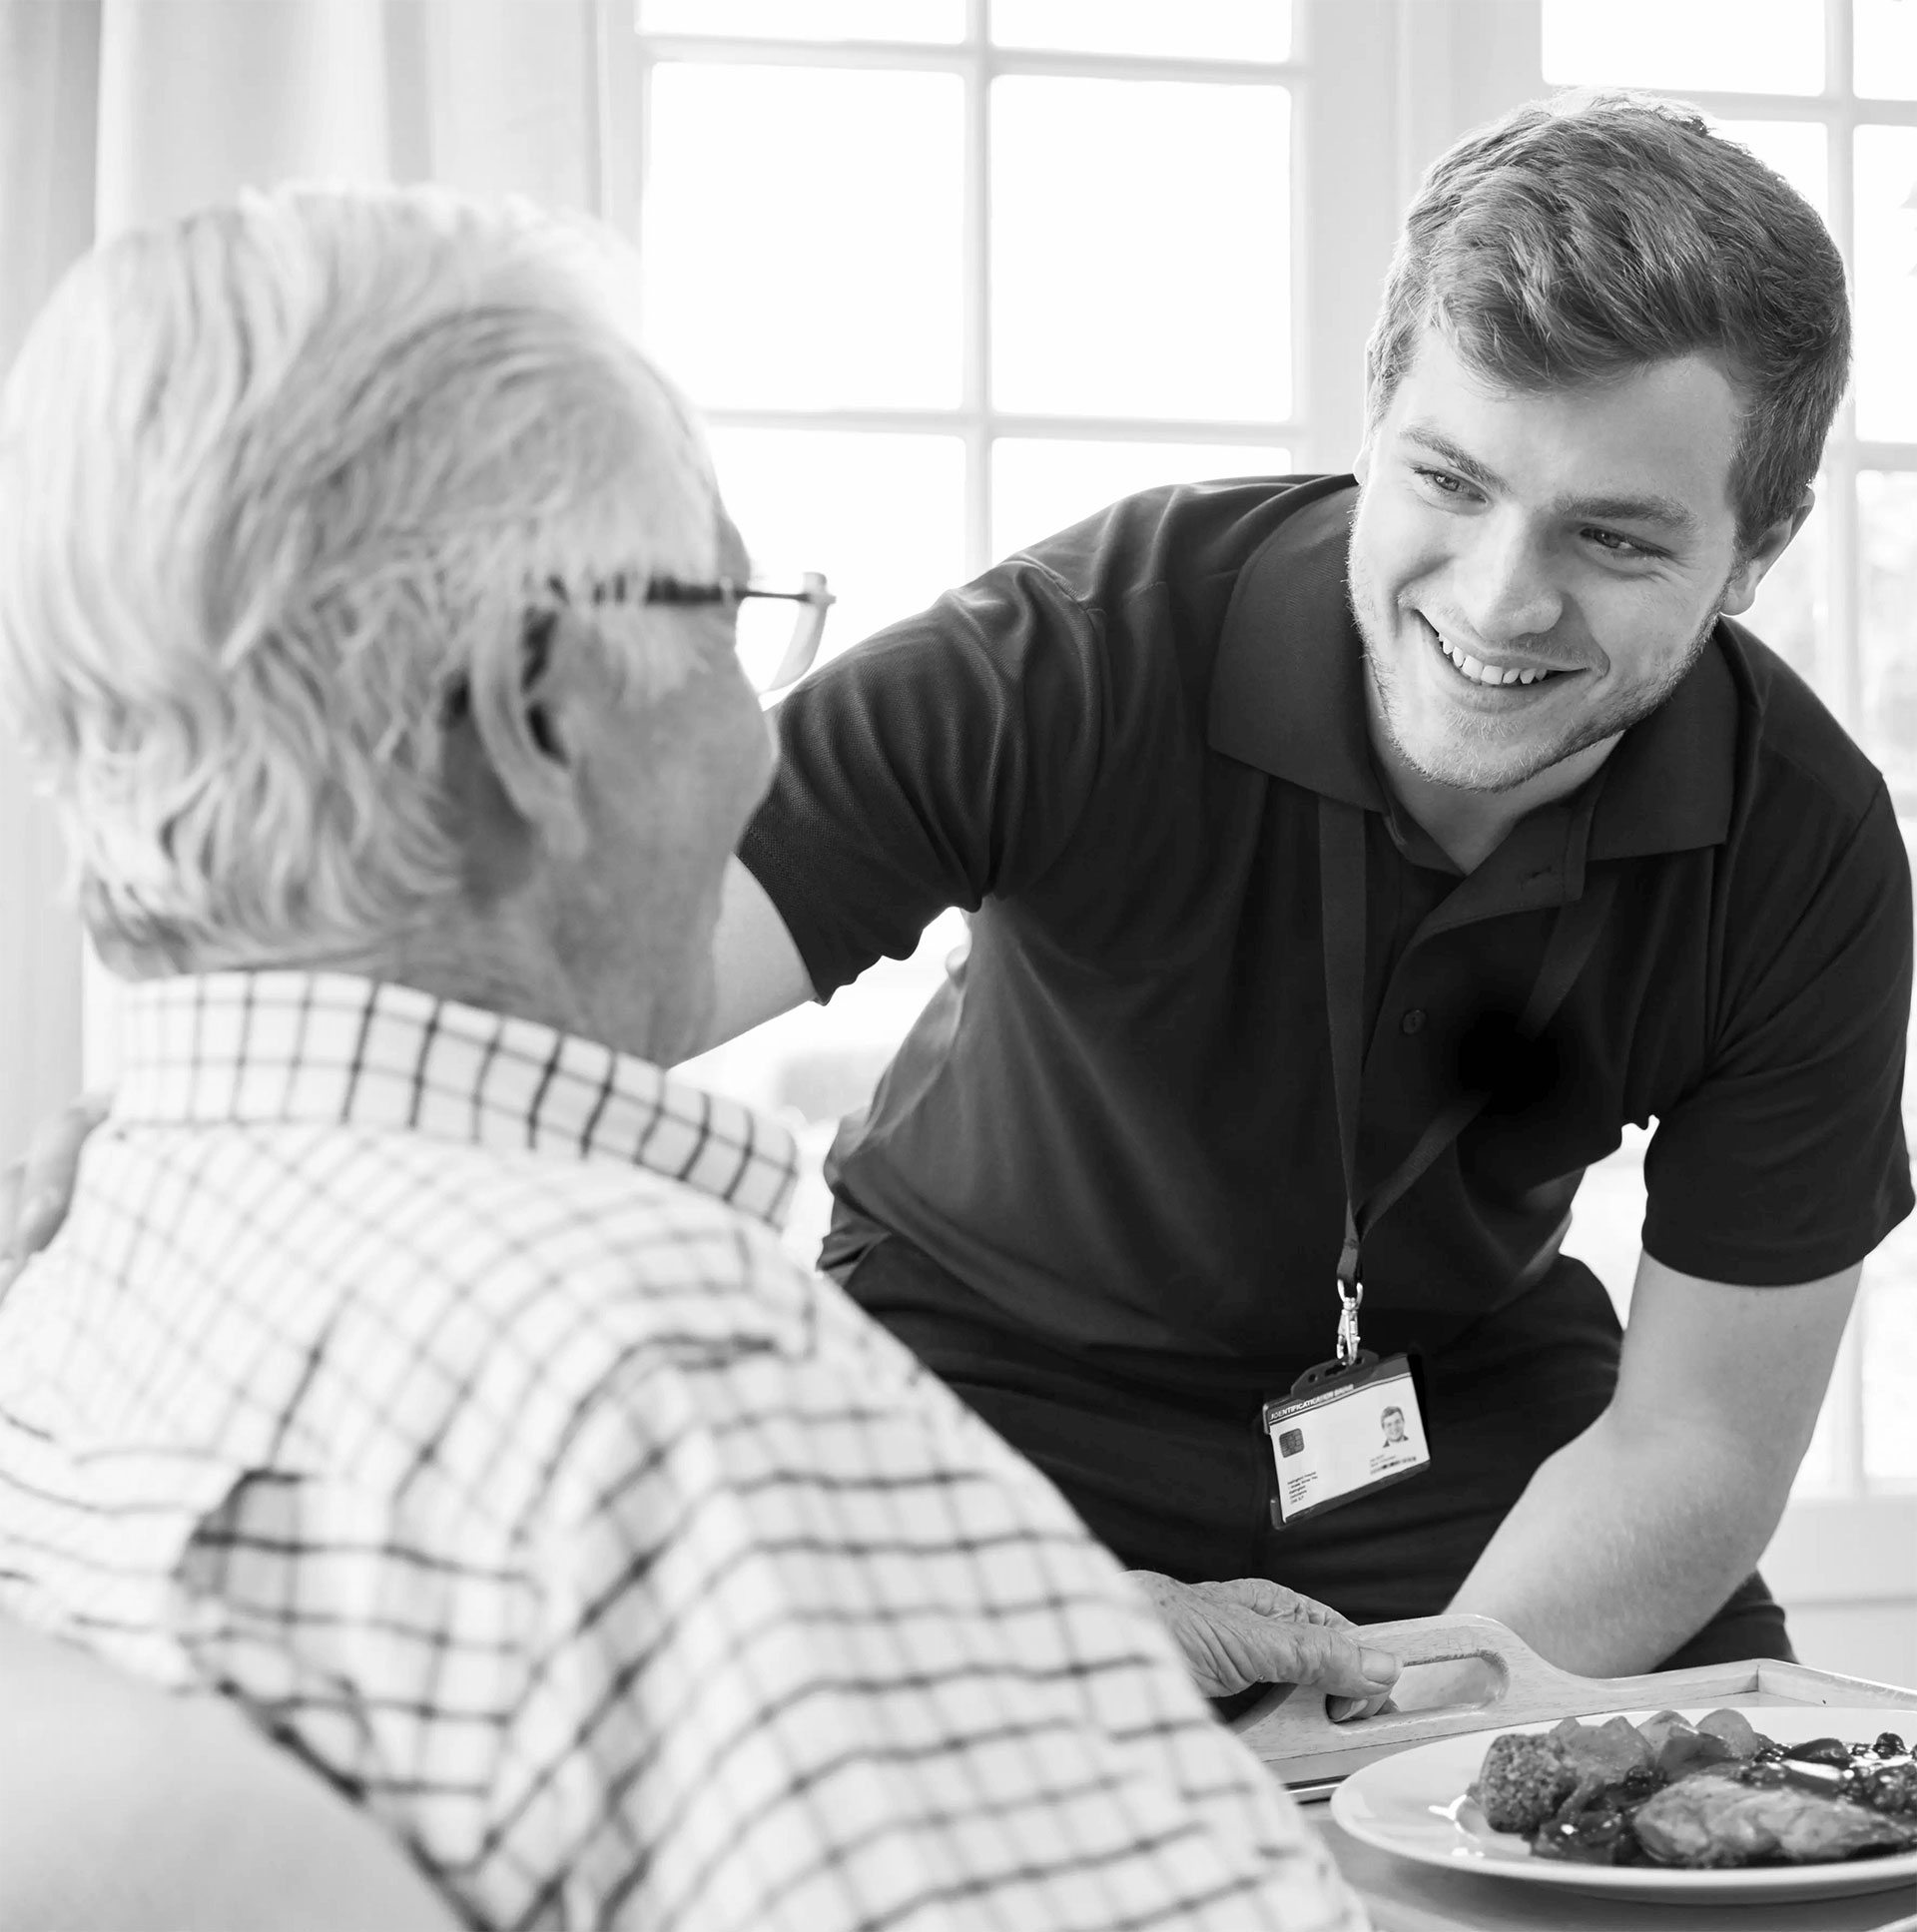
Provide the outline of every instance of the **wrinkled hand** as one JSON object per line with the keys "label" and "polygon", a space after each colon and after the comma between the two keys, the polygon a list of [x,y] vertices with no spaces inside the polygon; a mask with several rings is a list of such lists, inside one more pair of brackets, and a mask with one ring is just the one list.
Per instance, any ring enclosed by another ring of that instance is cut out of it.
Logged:
{"label": "wrinkled hand", "polygon": [[106,1116],[111,1099],[105,1094],[86,1094],[36,1128],[25,1157],[0,1169],[0,1294],[4,1292],[32,1254],[45,1247],[64,1222],[74,1188],[80,1155],[87,1139]]}
{"label": "wrinkled hand", "polygon": [[1373,1704],[1389,1690],[1399,1674],[1399,1661],[1388,1652],[1362,1644],[1348,1619],[1325,1606],[1262,1578],[1186,1585],[1154,1572],[1129,1572],[1171,1633],[1199,1690],[1218,1698],[1263,1682],[1302,1684]]}

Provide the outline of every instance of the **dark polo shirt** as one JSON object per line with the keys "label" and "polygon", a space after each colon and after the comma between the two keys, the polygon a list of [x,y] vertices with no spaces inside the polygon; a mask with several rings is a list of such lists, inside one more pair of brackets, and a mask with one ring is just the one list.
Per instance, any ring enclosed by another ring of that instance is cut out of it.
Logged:
{"label": "dark polo shirt", "polygon": [[[1353,483],[1331,478],[1243,481],[1149,491],[1032,548],[822,668],[780,708],[780,774],[741,851],[788,924],[822,998],[883,955],[908,956],[929,919],[955,904],[971,914],[971,945],[902,1045],[868,1112],[845,1123],[829,1165],[842,1221],[826,1259],[843,1267],[883,1228],[929,1256],[987,1323],[1161,1388],[1280,1386],[1331,1350],[1343,1197],[1327,1034],[1315,803],[1322,794],[1365,809],[1368,901],[1361,1180],[1385,1175],[1461,1086],[1490,1085],[1493,1101],[1378,1225],[1366,1244],[1366,1343],[1441,1357],[1551,1270],[1583,1169],[1617,1146],[1623,1121],[1649,1122],[1647,1251],[1681,1272],[1754,1287],[1803,1282],[1861,1260],[1913,1204],[1899,1110],[1912,952],[1909,868],[1883,781],[1801,681],[1738,625],[1721,621],[1691,674],[1580,793],[1533,814],[1465,877],[1383,793],[1367,746],[1360,649],[1343,584]],[[1555,917],[1603,868],[1617,881],[1597,950],[1542,1040],[1527,1048],[1514,1032]]]}

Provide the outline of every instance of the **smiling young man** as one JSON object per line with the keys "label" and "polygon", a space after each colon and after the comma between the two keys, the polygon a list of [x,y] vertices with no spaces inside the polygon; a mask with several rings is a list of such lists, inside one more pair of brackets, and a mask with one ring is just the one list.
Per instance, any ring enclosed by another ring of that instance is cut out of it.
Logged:
{"label": "smiling young man", "polygon": [[[1912,945],[1908,866],[1883,781],[1798,679],[1735,621],[1801,522],[1848,363],[1843,267],[1819,219],[1781,180],[1685,109],[1614,94],[1528,106],[1437,162],[1409,216],[1370,350],[1370,429],[1355,477],[1252,479],[1146,492],[1021,554],[824,668],[781,708],[782,767],[733,869],[720,939],[722,1035],[908,951],[941,908],[967,910],[972,942],[828,1163],[838,1205],[824,1265],[1061,1487],[1095,1532],[1140,1573],[1214,1695],[1269,1674],[1247,1579],[1278,1579],[1364,1620],[1464,1607],[1503,1617],[1564,1665],[1603,1674],[1683,1659],[1789,1653],[1782,1615],[1753,1574],[1808,1438],[1863,1258],[1912,1206],[1899,1106]],[[1306,1426],[1263,1419],[1336,1344],[1342,1310],[1360,1297],[1361,1346],[1419,1371],[1364,1402],[1358,1452],[1375,1455],[1376,1396],[1420,1395],[1416,1479],[1357,1478],[1339,1507],[1304,1514]],[[1561,1251],[1582,1171],[1653,1117],[1644,1248],[1625,1334],[1596,1277]]]}

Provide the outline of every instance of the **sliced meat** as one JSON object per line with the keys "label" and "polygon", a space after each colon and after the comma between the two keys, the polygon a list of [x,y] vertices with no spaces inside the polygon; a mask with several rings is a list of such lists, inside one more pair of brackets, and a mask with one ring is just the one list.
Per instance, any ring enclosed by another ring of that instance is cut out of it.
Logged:
{"label": "sliced meat", "polygon": [[1650,1856],[1662,1864],[1698,1868],[1738,1866],[1762,1862],[1827,1862],[1875,1852],[1890,1852],[1917,1847],[1917,1828],[1844,1799],[1799,1790],[1786,1785],[1750,1786],[1725,1773],[1704,1771],[1663,1789],[1638,1807],[1633,1820],[1637,1836]]}

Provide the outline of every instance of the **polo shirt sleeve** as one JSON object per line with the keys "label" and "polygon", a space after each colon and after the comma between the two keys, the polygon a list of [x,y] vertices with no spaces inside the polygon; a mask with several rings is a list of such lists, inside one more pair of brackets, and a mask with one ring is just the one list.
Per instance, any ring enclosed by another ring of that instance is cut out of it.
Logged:
{"label": "polo shirt sleeve", "polygon": [[930,921],[952,906],[974,912],[987,896],[1010,894],[1042,875],[1061,853],[1087,804],[1109,740],[1103,618],[1045,564],[1020,555],[829,663],[787,697],[776,715],[781,756],[771,792],[746,834],[739,853],[779,910],[822,999],[882,957],[909,958]]}
{"label": "polo shirt sleeve", "polygon": [[1646,1158],[1645,1250],[1670,1268],[1706,1279],[1751,1286],[1786,1285],[1831,1275],[1864,1259],[1914,1204],[1900,1110],[1912,976],[1912,895],[1907,855],[1888,795],[1879,783],[1869,806],[1781,933],[1773,925],[1732,977],[1705,1074],[1697,1086],[1661,1119]]}

